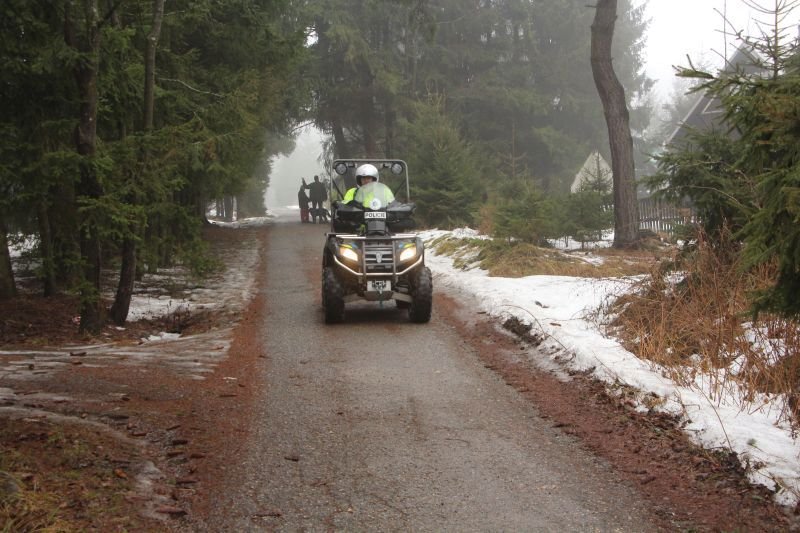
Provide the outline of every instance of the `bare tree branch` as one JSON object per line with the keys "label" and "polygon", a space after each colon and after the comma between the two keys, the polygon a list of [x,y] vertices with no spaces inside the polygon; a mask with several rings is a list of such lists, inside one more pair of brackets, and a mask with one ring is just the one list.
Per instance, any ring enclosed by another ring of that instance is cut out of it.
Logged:
{"label": "bare tree branch", "polygon": [[200,94],[204,94],[214,96],[221,99],[227,97],[224,95],[208,91],[204,91],[193,87],[186,83],[181,80],[170,78],[165,78],[159,77],[157,80],[177,83],[192,91]]}

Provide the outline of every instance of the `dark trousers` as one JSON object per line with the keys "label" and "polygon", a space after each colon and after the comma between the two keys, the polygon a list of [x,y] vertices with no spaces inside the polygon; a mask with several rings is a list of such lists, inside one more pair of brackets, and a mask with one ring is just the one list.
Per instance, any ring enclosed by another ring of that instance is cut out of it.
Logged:
{"label": "dark trousers", "polygon": [[312,200],[311,202],[312,206],[311,213],[314,223],[316,223],[317,218],[318,214],[322,208],[322,201],[318,201]]}

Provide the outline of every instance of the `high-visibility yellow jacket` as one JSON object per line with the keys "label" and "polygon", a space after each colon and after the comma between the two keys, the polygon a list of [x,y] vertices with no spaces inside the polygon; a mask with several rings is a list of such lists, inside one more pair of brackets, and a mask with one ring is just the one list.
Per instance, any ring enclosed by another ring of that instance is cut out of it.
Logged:
{"label": "high-visibility yellow jacket", "polygon": [[389,187],[379,182],[371,182],[357,189],[353,198],[355,202],[366,208],[373,209],[387,208],[388,204],[395,200],[394,195]]}

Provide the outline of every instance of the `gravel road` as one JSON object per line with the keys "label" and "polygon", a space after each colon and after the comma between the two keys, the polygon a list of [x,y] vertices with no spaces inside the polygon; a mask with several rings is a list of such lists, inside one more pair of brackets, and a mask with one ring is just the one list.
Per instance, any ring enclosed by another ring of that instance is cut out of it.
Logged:
{"label": "gravel road", "polygon": [[297,223],[293,220],[271,226],[267,245],[266,320],[262,329],[266,361],[249,453],[231,461],[229,477],[236,480],[235,488],[218,501],[205,528],[209,531],[323,531],[652,531],[658,529],[635,490],[619,482],[605,463],[580,448],[575,440],[538,415],[535,408],[482,364],[474,351],[435,310],[430,324],[409,324],[405,312],[376,304],[348,305],[346,323],[333,326],[324,325],[319,290],[325,226]]}

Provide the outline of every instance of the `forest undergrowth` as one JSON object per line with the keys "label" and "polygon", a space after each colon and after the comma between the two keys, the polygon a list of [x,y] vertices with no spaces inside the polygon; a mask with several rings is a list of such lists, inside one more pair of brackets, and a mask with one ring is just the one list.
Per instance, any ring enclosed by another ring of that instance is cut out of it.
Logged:
{"label": "forest undergrowth", "polygon": [[639,357],[657,364],[667,376],[680,385],[699,388],[710,393],[710,399],[719,402],[725,397],[734,399],[742,410],[756,410],[770,398],[777,399],[782,408],[781,417],[797,427],[800,420],[800,322],[765,312],[753,314],[751,305],[753,296],[774,284],[778,269],[773,263],[749,269],[744,267],[739,247],[731,239],[719,244],[701,236],[692,245],[673,251],[672,258],[655,265],[633,290],[612,303],[609,310],[614,317],[609,330],[623,342],[624,346]]}
{"label": "forest undergrowth", "polygon": [[664,258],[664,254],[661,247],[650,247],[646,250],[617,250],[609,248],[599,248],[566,252],[558,249],[541,247],[530,243],[501,239],[455,238],[445,236],[433,240],[429,246],[439,254],[451,256],[455,267],[464,270],[479,265],[491,276],[500,277],[520,277],[534,275],[544,275],[598,278],[604,278],[643,275],[647,273]]}

